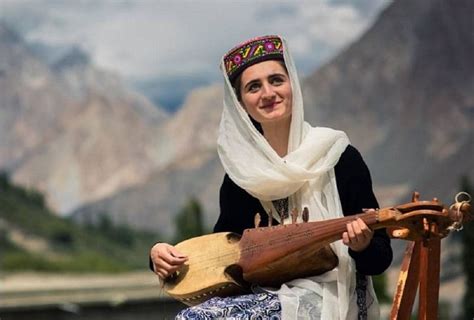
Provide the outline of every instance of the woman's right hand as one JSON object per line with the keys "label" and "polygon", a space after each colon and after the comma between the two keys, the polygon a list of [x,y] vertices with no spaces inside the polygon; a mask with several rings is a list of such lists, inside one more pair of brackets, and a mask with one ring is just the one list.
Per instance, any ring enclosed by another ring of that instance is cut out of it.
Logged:
{"label": "woman's right hand", "polygon": [[157,243],[151,248],[150,252],[150,256],[152,260],[154,272],[163,280],[170,276],[174,273],[188,260],[187,256],[180,253],[172,245],[165,243]]}

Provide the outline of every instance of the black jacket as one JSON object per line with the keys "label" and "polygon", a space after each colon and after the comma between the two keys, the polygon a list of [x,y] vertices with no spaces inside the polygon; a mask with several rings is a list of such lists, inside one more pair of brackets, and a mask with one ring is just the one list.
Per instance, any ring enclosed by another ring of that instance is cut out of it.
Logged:
{"label": "black jacket", "polygon": [[[335,168],[336,181],[343,211],[345,216],[361,213],[363,208],[378,208],[378,204],[373,192],[370,174],[366,165],[357,149],[349,145],[341,156]],[[220,190],[220,215],[214,228],[214,232],[234,232],[242,234],[243,230],[254,227],[254,215],[258,212],[265,212],[259,201],[237,185],[226,174]],[[380,274],[388,268],[392,260],[392,251],[389,238],[384,229],[374,231],[374,236],[369,246],[363,252],[356,252],[349,249],[349,254],[355,260],[357,272],[368,275]],[[263,213],[261,225],[268,225],[268,216]],[[274,219],[273,224],[279,224]]]}

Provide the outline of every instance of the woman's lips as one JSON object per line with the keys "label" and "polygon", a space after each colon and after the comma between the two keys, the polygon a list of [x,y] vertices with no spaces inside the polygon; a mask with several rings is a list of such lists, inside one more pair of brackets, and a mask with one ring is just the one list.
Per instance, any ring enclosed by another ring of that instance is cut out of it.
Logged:
{"label": "woman's lips", "polygon": [[275,107],[276,105],[280,103],[281,102],[274,101],[276,102],[268,103],[270,104],[265,104],[260,107],[262,109],[271,109]]}

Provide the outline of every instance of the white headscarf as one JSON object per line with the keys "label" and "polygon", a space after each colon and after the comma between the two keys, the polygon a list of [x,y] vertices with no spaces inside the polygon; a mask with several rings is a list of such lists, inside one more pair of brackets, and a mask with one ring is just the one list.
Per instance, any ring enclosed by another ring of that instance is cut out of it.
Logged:
{"label": "white headscarf", "polygon": [[[224,106],[218,135],[218,152],[225,171],[234,182],[259,200],[267,212],[271,209],[275,212],[271,201],[288,197],[290,209],[308,207],[311,221],[330,219],[343,216],[335,178],[334,167],[349,143],[349,139],[344,132],[322,127],[311,127],[304,119],[302,94],[293,60],[289,53],[286,41],[282,39],[283,45],[284,61],[288,71],[293,93],[292,114],[289,138],[288,152],[285,157],[280,157],[252,123],[247,113],[238,100],[226,73],[223,60],[221,66],[225,81],[224,88]],[[321,319],[354,319],[357,315],[357,307],[355,303],[355,265],[342,241],[337,241],[331,245],[339,260],[338,267],[322,275],[305,279],[297,279],[283,285],[277,292],[281,301],[283,318],[296,319],[303,293],[315,293],[322,297]]]}

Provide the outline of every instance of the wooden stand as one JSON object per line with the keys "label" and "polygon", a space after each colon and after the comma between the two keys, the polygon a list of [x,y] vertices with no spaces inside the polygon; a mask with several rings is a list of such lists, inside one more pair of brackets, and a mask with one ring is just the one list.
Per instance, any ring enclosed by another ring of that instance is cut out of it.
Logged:
{"label": "wooden stand", "polygon": [[412,241],[408,244],[402,264],[395,296],[393,301],[390,319],[396,319],[401,320],[410,319],[413,305],[418,287],[419,285],[419,302],[418,319],[429,320],[438,319],[438,304],[440,277],[440,250],[441,238],[436,236],[431,238]]}
{"label": "wooden stand", "polygon": [[[441,239],[445,237],[453,230],[461,231],[463,222],[473,221],[470,204],[471,196],[463,191],[455,196],[455,203],[448,209],[443,209],[442,213],[447,214],[451,221],[447,223],[434,215],[427,214],[418,224],[413,224],[406,228],[386,228],[392,238],[410,240],[406,249],[400,272],[398,283],[391,310],[390,319],[406,320],[410,319],[417,291],[419,287],[419,300],[418,319],[427,320],[433,320],[438,318],[438,305],[440,278],[440,259]],[[415,203],[419,201],[419,193],[414,191],[412,199]],[[462,196],[466,200],[461,200]],[[432,201],[437,202],[436,198]]]}

